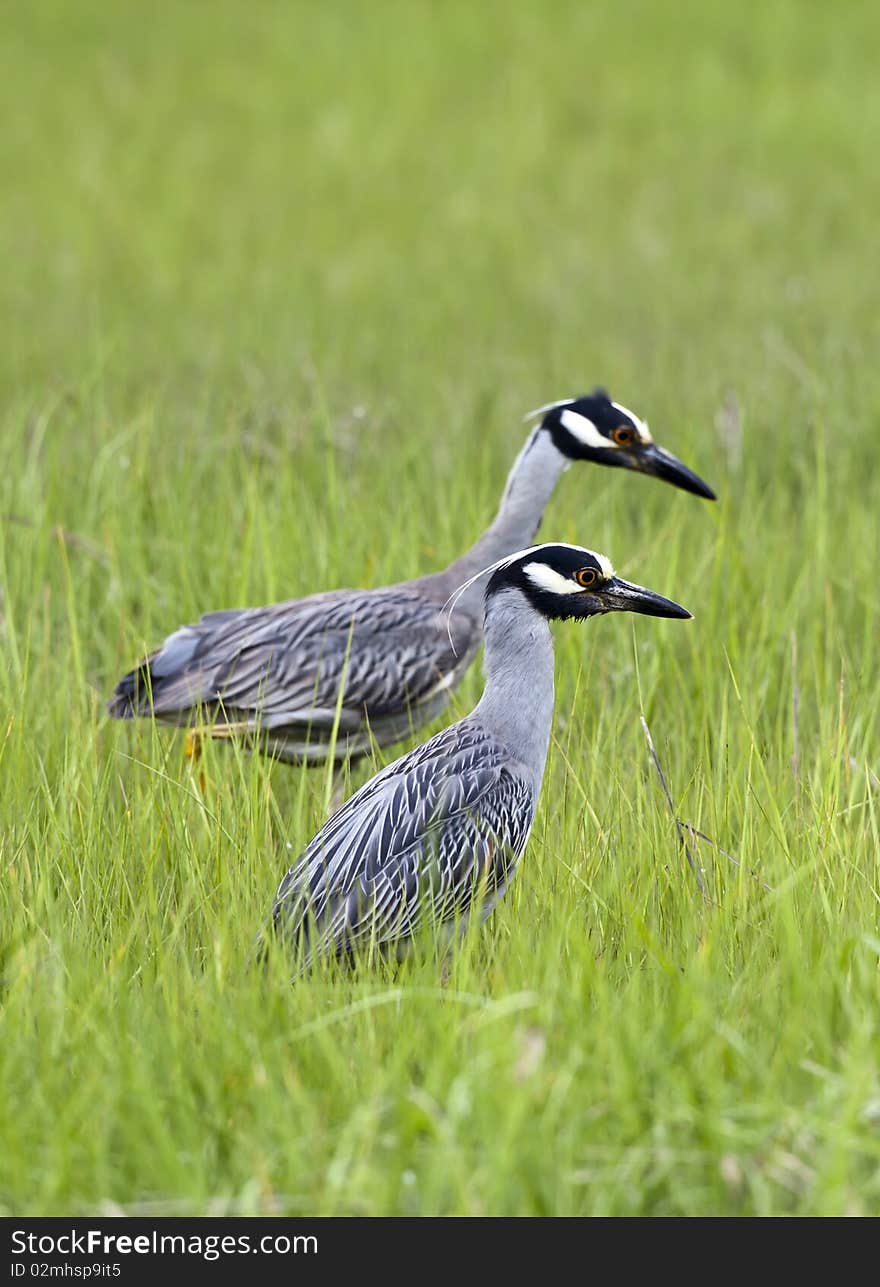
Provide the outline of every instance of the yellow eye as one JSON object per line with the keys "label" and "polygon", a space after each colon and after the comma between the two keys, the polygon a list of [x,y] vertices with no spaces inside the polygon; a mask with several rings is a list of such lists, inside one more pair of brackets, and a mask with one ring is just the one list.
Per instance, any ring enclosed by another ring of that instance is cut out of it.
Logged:
{"label": "yellow eye", "polygon": [[598,582],[600,578],[598,570],[592,567],[586,567],[578,570],[575,574],[575,578],[577,582],[582,588],[587,589],[593,588]]}
{"label": "yellow eye", "polygon": [[612,438],[616,445],[622,447],[631,445],[635,440],[635,431],[630,425],[621,425],[612,430]]}

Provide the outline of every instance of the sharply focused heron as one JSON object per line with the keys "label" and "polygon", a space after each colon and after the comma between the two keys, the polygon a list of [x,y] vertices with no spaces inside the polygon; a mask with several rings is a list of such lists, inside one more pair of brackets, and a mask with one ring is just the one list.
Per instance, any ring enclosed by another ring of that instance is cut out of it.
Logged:
{"label": "sharply focused heron", "polygon": [[676,603],[617,577],[607,559],[574,545],[543,544],[514,554],[485,570],[492,574],[485,590],[485,690],[474,710],[377,774],[360,789],[323,826],[282,881],[276,895],[271,925],[296,956],[296,972],[306,969],[320,956],[347,956],[359,947],[401,950],[422,925],[441,933],[463,927],[475,905],[484,917],[505,890],[529,839],[550,739],[554,694],[554,657],[549,621],[626,611],[671,618],[689,618],[692,614]]}
{"label": "sharply focused heron", "polygon": [[593,394],[544,406],[534,413],[539,418],[512,468],[494,521],[470,549],[442,571],[382,588],[336,590],[263,607],[212,612],[176,631],[119,682],[107,706],[111,716],[126,719],[147,715],[217,737],[242,736],[247,744],[285,761],[323,762],[331,753],[337,762],[366,753],[373,740],[380,746],[393,743],[438,715],[474,658],[482,636],[482,588],[474,582],[463,594],[452,617],[444,606],[451,592],[481,568],[532,542],[559,476],[574,461],[584,461],[625,468],[661,479],[701,497],[715,498],[707,484],[654,441],[646,423],[598,389]]}

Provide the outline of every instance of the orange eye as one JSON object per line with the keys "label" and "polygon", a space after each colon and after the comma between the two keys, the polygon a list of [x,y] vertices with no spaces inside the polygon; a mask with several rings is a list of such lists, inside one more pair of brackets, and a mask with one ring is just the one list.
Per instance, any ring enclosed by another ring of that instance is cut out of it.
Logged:
{"label": "orange eye", "polygon": [[593,588],[600,579],[600,575],[596,568],[586,567],[578,570],[575,574],[575,578],[577,582],[582,588],[587,589]]}
{"label": "orange eye", "polygon": [[616,445],[622,447],[631,445],[635,440],[635,431],[630,425],[621,425],[612,430],[612,439]]}

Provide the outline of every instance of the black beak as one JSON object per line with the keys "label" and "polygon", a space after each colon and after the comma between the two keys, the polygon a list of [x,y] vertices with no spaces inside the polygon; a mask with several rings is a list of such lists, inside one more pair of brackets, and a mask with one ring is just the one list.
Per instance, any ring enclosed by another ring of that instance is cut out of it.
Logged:
{"label": "black beak", "polygon": [[633,467],[640,471],[661,479],[697,496],[712,500],[716,499],[716,494],[703,480],[669,452],[655,444],[649,444],[638,449],[633,454]]}
{"label": "black beak", "polygon": [[692,615],[686,608],[647,589],[615,577],[597,592],[596,596],[601,602],[605,611],[626,611],[659,617],[681,619],[691,619]]}

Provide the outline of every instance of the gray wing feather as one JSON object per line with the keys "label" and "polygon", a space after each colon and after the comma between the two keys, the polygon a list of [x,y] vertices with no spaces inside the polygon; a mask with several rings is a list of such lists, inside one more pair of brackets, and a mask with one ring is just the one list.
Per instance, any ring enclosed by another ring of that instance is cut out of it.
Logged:
{"label": "gray wing feather", "polygon": [[410,936],[426,918],[436,925],[467,913],[479,892],[503,888],[526,842],[534,811],[534,793],[526,781],[512,769],[506,752],[490,735],[466,721],[445,730],[383,771],[363,787],[319,832],[279,885],[272,916],[276,930],[303,946],[307,965],[317,954],[342,952],[364,938],[378,945]]}
{"label": "gray wing feather", "polygon": [[427,698],[461,663],[479,635],[476,621],[460,612],[449,623],[439,604],[412,585],[373,590],[328,592],[263,608],[214,612],[175,632],[162,647],[119,684],[117,713],[123,713],[124,699],[139,713],[153,710],[158,717],[187,719],[198,706],[215,709],[230,723],[258,724],[267,730],[297,723],[319,729],[332,727],[342,684],[341,732],[358,726],[366,713],[376,719]]}

